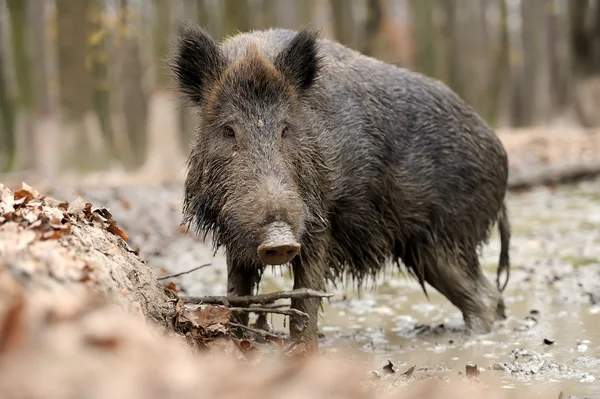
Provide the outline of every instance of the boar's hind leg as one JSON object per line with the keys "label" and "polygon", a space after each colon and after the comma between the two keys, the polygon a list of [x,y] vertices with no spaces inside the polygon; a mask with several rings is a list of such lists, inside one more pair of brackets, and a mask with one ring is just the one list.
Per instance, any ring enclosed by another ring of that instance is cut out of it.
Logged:
{"label": "boar's hind leg", "polygon": [[490,283],[481,270],[476,250],[463,251],[457,248],[450,250],[438,247],[435,251],[436,259],[432,259],[429,263],[424,265],[425,280],[461,310],[467,328],[474,333],[479,334],[490,333],[494,320],[505,319],[504,304],[501,294],[495,286]]}
{"label": "boar's hind leg", "polygon": [[[318,313],[321,303],[319,298],[309,298],[311,299],[291,300],[291,308],[296,309],[305,313],[310,317],[307,321],[304,317],[294,316],[290,316],[290,334],[292,341],[299,340],[307,345],[309,350],[316,350],[318,346]],[[315,259],[301,259],[297,258],[293,260],[294,289],[307,288],[317,290],[325,290],[324,277],[325,263],[323,259],[319,257]]]}
{"label": "boar's hind leg", "polygon": [[[227,294],[231,296],[245,296],[252,295],[255,288],[258,284],[260,277],[258,270],[252,267],[247,267],[235,264],[227,257]],[[247,326],[248,326],[249,316],[249,312],[232,312],[230,319],[232,322]],[[241,337],[243,332],[240,328],[235,330],[236,335]]]}

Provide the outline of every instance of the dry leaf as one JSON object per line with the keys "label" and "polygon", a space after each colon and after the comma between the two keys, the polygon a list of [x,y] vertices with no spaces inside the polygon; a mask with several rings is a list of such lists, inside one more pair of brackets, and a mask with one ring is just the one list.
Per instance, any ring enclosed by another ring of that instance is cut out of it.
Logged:
{"label": "dry leaf", "polygon": [[110,221],[106,231],[118,236],[124,240],[126,243],[128,240],[128,235],[122,230],[117,226],[116,222],[112,221],[112,224]]}
{"label": "dry leaf", "polygon": [[228,324],[230,316],[231,311],[227,308],[208,305],[203,308],[200,308],[194,311],[195,321],[199,326],[206,328],[214,324]]}

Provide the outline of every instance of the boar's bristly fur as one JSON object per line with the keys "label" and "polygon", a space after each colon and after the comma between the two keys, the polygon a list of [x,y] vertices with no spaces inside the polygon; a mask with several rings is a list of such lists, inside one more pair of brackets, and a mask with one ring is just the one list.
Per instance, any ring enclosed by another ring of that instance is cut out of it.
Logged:
{"label": "boar's bristly fur", "polygon": [[[445,85],[431,78],[364,56],[337,43],[320,38],[314,30],[293,31],[278,29],[237,34],[218,44],[202,30],[188,24],[182,28],[172,65],[181,93],[198,108],[199,121],[189,159],[185,185],[184,220],[201,232],[212,233],[214,247],[225,247],[228,267],[228,293],[247,296],[255,290],[266,265],[289,261],[294,273],[294,288],[324,289],[326,280],[336,282],[348,275],[359,283],[392,262],[405,265],[425,289],[425,282],[440,292],[462,311],[468,329],[475,332],[489,332],[494,321],[506,317],[501,291],[484,276],[478,260],[478,249],[488,241],[491,229],[498,222],[502,246],[499,270],[508,271],[510,228],[504,203],[508,176],[508,156],[494,131],[461,99]],[[294,337],[301,333],[308,345],[316,345],[319,299],[292,301],[292,306],[309,314],[311,320],[304,331],[301,319],[292,318],[289,326]],[[248,317],[235,315],[244,324]],[[284,231],[279,239],[273,232]]]}

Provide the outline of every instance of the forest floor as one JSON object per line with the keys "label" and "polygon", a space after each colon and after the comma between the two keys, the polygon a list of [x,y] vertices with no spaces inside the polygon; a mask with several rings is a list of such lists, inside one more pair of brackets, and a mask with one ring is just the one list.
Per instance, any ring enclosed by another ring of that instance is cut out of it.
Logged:
{"label": "forest floor", "polygon": [[[562,391],[566,397],[600,397],[600,217],[600,180],[591,176],[600,173],[600,133],[562,130],[537,129],[524,132],[500,132],[509,154],[513,189],[508,196],[508,206],[513,230],[511,246],[512,273],[505,295],[509,317],[486,336],[468,337],[462,333],[463,323],[459,312],[443,297],[429,288],[429,301],[423,294],[417,283],[400,272],[391,270],[360,293],[350,287],[328,287],[333,296],[326,304],[319,322],[322,335],[321,350],[324,354],[356,351],[365,370],[372,373],[374,384],[392,388],[410,381],[430,378],[450,380],[460,375],[473,373],[471,365],[477,365],[477,372],[498,382],[502,389],[520,393],[519,397],[542,397],[541,389],[557,398]],[[180,228],[183,174],[181,168],[160,178],[147,174],[130,175],[108,174],[48,181],[20,176],[0,177],[0,182],[16,189],[23,180],[51,197],[72,201],[80,196],[95,206],[107,207],[129,239],[129,244],[161,275],[183,272],[206,263],[212,266],[165,281],[180,293],[191,295],[224,295],[226,279],[224,255],[220,252],[213,254],[208,242]],[[264,275],[261,292],[291,289],[291,280],[287,270],[275,269]],[[494,278],[499,250],[498,238],[495,233],[482,254],[482,263],[490,279]],[[274,316],[268,320],[274,329],[284,331],[283,318]],[[559,180],[569,180],[588,176],[585,181],[558,185]]]}

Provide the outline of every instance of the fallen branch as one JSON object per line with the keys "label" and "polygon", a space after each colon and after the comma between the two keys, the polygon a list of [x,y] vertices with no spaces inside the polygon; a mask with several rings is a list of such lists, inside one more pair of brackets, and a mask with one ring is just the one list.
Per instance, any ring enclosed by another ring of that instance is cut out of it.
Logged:
{"label": "fallen branch", "polygon": [[188,304],[205,304],[229,306],[248,306],[254,304],[266,305],[280,299],[298,299],[321,298],[327,298],[334,295],[310,289],[298,289],[291,291],[283,291],[266,294],[261,294],[253,296],[202,296],[198,297],[194,296],[181,296],[181,299]]}
{"label": "fallen branch", "polygon": [[524,172],[514,174],[509,177],[509,189],[516,190],[545,185],[553,185],[571,183],[588,179],[592,179],[600,175],[600,161],[588,161],[565,162],[544,166],[531,167],[530,169]]}
{"label": "fallen branch", "polygon": [[230,322],[229,324],[231,327],[240,328],[251,332],[254,334],[259,335],[264,338],[280,339],[283,337],[282,336],[274,333],[244,325],[237,323]]}
{"label": "fallen branch", "polygon": [[227,308],[233,312],[242,312],[253,313],[280,314],[290,316],[294,315],[302,317],[308,320],[309,316],[307,313],[300,311],[296,309],[276,309],[270,308],[248,307],[249,308],[243,307],[233,307]]}
{"label": "fallen branch", "polygon": [[295,339],[285,348],[284,353],[289,354],[298,344],[303,336],[305,329],[306,331],[307,325],[305,322],[301,331]]}
{"label": "fallen branch", "polygon": [[171,278],[177,277],[191,273],[195,271],[212,265],[211,263],[209,263],[198,266],[186,271],[168,275],[156,278],[158,279],[156,280],[163,280]]}

